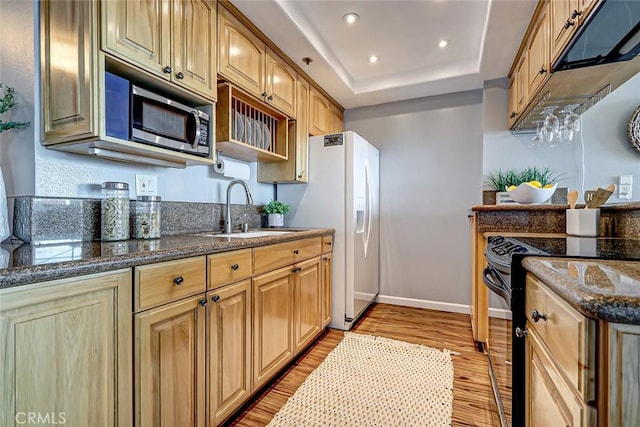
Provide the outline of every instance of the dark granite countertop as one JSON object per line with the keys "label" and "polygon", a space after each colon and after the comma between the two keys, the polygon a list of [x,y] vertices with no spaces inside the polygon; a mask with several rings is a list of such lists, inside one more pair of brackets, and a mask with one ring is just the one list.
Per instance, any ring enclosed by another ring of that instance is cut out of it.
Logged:
{"label": "dark granite countertop", "polygon": [[1,244],[0,260],[4,259],[6,267],[0,269],[0,288],[2,288],[107,271],[194,256],[204,255],[236,249],[253,247],[335,233],[333,229],[326,229],[280,229],[293,232],[269,236],[250,238],[219,237],[212,233],[202,233],[168,236],[151,240],[132,240],[116,242],[77,242],[41,245],[32,245],[25,243]]}
{"label": "dark granite countertop", "polygon": [[631,261],[559,258],[525,257],[521,264],[542,281],[552,290],[580,312],[588,317],[621,323],[640,324],[640,261]]}

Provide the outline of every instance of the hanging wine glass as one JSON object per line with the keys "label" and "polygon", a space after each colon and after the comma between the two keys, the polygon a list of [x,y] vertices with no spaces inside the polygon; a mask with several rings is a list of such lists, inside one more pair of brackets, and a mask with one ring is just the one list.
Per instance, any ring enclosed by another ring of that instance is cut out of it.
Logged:
{"label": "hanging wine glass", "polygon": [[553,114],[554,109],[558,107],[554,106],[550,106],[543,109],[544,120],[542,124],[541,133],[541,139],[543,143],[547,144],[551,147],[555,147],[558,137],[557,139],[560,123],[558,117]]}
{"label": "hanging wine glass", "polygon": [[580,105],[577,104],[572,104],[566,106],[563,110],[566,114],[563,120],[563,124],[565,128],[566,137],[564,134],[563,137],[569,142],[571,142],[576,134],[580,132],[581,128],[581,120],[579,115],[575,113],[575,109]]}
{"label": "hanging wine glass", "polygon": [[532,148],[540,144],[542,144],[542,120],[540,120],[535,122],[537,126],[536,132],[534,136],[527,147]]}

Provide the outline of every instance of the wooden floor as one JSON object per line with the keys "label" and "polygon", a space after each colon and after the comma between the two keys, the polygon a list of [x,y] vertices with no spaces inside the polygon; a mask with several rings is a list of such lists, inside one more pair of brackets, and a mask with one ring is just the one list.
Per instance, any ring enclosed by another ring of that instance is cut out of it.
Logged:
{"label": "wooden floor", "polygon": [[[496,426],[500,425],[492,394],[488,370],[487,356],[476,351],[473,342],[469,315],[396,306],[385,304],[376,304],[356,326],[352,332],[386,337],[424,345],[436,348],[446,348],[459,354],[453,356],[454,368],[454,387],[453,426]],[[226,424],[235,426],[262,426],[266,425],[308,376],[342,339],[344,332],[334,329],[330,329],[275,381],[259,395],[238,415]]]}

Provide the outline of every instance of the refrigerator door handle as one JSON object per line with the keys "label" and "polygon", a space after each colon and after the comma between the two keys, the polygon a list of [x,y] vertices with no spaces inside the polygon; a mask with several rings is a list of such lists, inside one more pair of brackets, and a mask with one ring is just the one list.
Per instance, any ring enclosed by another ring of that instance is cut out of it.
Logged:
{"label": "refrigerator door handle", "polygon": [[369,243],[371,232],[371,213],[373,208],[372,205],[373,201],[372,200],[371,174],[368,160],[365,164],[364,173],[365,171],[365,211],[364,215],[365,225],[365,232],[363,236],[364,249],[364,253],[365,257],[367,256]]}

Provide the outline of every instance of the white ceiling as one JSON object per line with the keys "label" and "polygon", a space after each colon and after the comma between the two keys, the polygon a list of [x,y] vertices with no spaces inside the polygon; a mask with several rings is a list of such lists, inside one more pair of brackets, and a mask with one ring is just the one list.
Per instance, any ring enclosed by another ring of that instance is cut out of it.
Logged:
{"label": "white ceiling", "polygon": [[[536,0],[232,0],[233,4],[334,98],[346,108],[350,108],[466,90],[482,88],[484,81],[506,76],[535,7]],[[346,25],[341,18],[348,12],[356,12],[361,17],[355,24]],[[450,43],[445,49],[440,49],[437,44],[443,38]],[[371,55],[377,55],[380,59],[375,65],[368,62]],[[309,65],[303,64],[302,57],[310,57],[314,61]]]}

